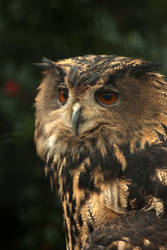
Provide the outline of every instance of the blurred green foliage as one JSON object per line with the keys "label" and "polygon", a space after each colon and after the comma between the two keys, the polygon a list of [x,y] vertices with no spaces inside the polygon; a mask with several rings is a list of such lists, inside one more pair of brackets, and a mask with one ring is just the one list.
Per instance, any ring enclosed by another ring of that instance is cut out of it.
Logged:
{"label": "blurred green foliage", "polygon": [[40,61],[43,56],[56,60],[73,56],[88,54],[113,54],[136,57],[154,60],[166,61],[167,51],[167,0],[139,0],[119,1],[95,0],[35,0],[0,0],[0,54],[1,58],[0,75],[0,181],[1,188],[0,193],[1,228],[3,229],[1,244],[1,249],[24,250],[56,250],[65,248],[61,206],[55,192],[50,190],[49,180],[44,177],[43,164],[37,157],[33,140],[34,128],[34,110],[33,105],[37,87],[41,79],[41,71],[34,67],[31,63]]}

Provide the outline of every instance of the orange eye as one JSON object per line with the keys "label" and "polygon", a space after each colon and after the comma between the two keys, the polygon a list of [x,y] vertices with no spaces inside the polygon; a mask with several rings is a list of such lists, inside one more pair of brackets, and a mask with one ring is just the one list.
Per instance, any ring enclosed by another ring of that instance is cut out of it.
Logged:
{"label": "orange eye", "polygon": [[101,92],[97,92],[95,96],[97,101],[101,104],[106,105],[110,105],[116,102],[117,98],[117,93],[109,91],[99,91]]}
{"label": "orange eye", "polygon": [[61,104],[65,104],[68,98],[68,90],[66,89],[62,89],[64,88],[58,90],[58,97]]}

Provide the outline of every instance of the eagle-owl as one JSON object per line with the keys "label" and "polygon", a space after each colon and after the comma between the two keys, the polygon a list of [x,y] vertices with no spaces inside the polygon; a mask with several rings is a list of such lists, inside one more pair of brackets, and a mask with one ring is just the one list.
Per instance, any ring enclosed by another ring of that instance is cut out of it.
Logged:
{"label": "eagle-owl", "polygon": [[[149,62],[139,59],[109,55],[88,55],[84,56],[66,59],[55,62],[45,58],[40,65],[44,71],[44,78],[40,86],[35,105],[36,109],[36,121],[35,140],[38,153],[46,163],[45,172],[50,175],[51,184],[56,186],[61,199],[64,213],[67,250],[93,249],[90,244],[92,240],[96,241],[93,246],[97,249],[167,249],[167,225],[165,216],[167,207],[167,151],[166,147],[167,129],[167,85],[163,76],[155,72],[161,65],[157,63]],[[136,231],[136,239],[134,235]]]}

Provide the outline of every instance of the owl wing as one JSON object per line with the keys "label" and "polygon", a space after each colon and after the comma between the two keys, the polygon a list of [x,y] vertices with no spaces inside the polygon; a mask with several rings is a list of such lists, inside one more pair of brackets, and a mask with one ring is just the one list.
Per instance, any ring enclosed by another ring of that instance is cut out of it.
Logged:
{"label": "owl wing", "polygon": [[108,250],[113,249],[130,250],[134,249],[139,250],[139,249],[146,250],[151,249],[149,250],[167,249],[167,218],[159,218],[151,211],[149,212],[135,211],[122,216],[107,223],[102,226],[93,232],[91,234],[87,239],[84,246],[84,250]]}

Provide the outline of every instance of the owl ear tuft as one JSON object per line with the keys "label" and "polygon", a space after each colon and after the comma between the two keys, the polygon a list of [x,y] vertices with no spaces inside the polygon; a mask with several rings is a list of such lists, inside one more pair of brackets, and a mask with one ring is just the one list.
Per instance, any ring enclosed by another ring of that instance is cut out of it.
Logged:
{"label": "owl ear tuft", "polygon": [[133,66],[131,70],[131,75],[133,75],[137,77],[138,76],[142,75],[146,73],[152,72],[156,72],[157,71],[164,66],[164,63],[160,62],[143,62],[142,64]]}
{"label": "owl ear tuft", "polygon": [[48,70],[55,69],[57,68],[55,63],[49,59],[44,57],[43,58],[41,63],[34,63],[32,64],[38,66],[44,70]]}

